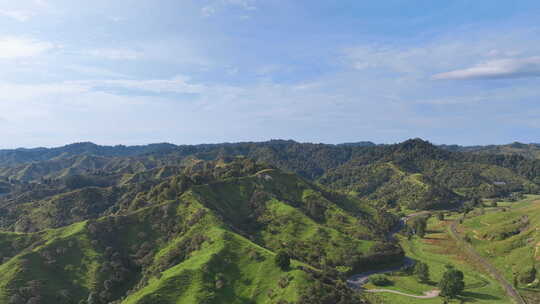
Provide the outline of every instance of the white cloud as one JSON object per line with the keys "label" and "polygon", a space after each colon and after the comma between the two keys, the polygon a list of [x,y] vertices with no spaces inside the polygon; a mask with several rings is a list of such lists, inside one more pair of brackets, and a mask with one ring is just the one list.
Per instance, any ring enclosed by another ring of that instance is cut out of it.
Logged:
{"label": "white cloud", "polygon": [[24,22],[29,20],[34,14],[34,13],[28,11],[14,10],[0,10],[0,15],[14,19],[20,22]]}
{"label": "white cloud", "polygon": [[217,89],[217,87],[210,87],[200,84],[193,84],[188,82],[188,78],[180,76],[169,79],[126,80],[126,79],[117,80],[113,79],[69,81],[53,83],[39,84],[26,84],[0,83],[0,91],[3,92],[0,102],[17,101],[36,101],[46,96],[71,96],[76,103],[77,96],[89,93],[95,93],[103,91],[104,87],[120,89],[137,89],[143,91],[158,93],[172,92],[175,93],[194,93],[192,94],[207,93]]}
{"label": "white cloud", "polygon": [[51,5],[48,1],[40,0],[19,0],[15,1],[11,0],[0,0],[0,15],[5,17],[10,18],[19,22],[26,22],[35,17],[42,14],[46,13],[50,13],[56,11]]}
{"label": "white cloud", "polygon": [[91,56],[112,60],[134,60],[139,58],[143,55],[141,53],[133,50],[127,49],[122,49],[106,48],[104,49],[96,49],[88,51],[85,53]]}
{"label": "white cloud", "polygon": [[41,54],[55,47],[55,45],[49,42],[44,42],[36,40],[24,38],[12,37],[7,37],[3,38],[0,38],[0,59],[8,59],[29,57],[33,57]]}
{"label": "white cloud", "polygon": [[0,91],[3,92],[3,96],[0,101],[4,102],[13,101],[38,100],[45,95],[65,95],[78,94],[87,91],[86,87],[73,83],[69,84],[65,83],[41,84],[22,84],[4,83],[0,83]]}
{"label": "white cloud", "polygon": [[[201,8],[201,14],[205,17],[209,17],[217,13],[219,10],[229,6],[236,7],[246,11],[252,11],[257,9],[256,0],[216,0],[205,6]],[[243,19],[247,16],[242,16]]]}
{"label": "white cloud", "polygon": [[235,5],[240,7],[246,10],[255,10],[257,9],[255,5],[255,0],[225,0],[224,2],[230,5]]}
{"label": "white cloud", "polygon": [[209,17],[215,14],[217,10],[215,6],[209,5],[210,6],[206,6],[201,9],[201,12],[204,17]]}
{"label": "white cloud", "polygon": [[[532,30],[514,31],[481,31],[472,33],[457,31],[419,43],[417,42],[412,43],[365,44],[355,45],[343,50],[344,62],[348,67],[378,76],[399,74],[403,76],[430,79],[439,71],[458,71],[458,67],[468,67],[465,72],[484,77],[504,77],[508,74],[513,74],[512,77],[533,73],[537,73],[538,68],[537,57],[540,52],[540,44],[537,38],[538,34]],[[440,77],[454,77],[458,75],[441,73],[436,75],[437,80]],[[486,62],[479,66],[478,62]]]}
{"label": "white cloud", "polygon": [[66,69],[77,73],[81,76],[99,78],[127,78],[128,76],[124,74],[113,71],[106,68],[101,68],[96,66],[92,66],[82,65],[72,64],[74,65],[69,65],[65,66]]}
{"label": "white cloud", "polygon": [[90,88],[108,87],[112,87],[128,89],[136,89],[156,93],[170,92],[177,93],[187,93],[196,94],[204,92],[206,89],[205,85],[188,83],[189,79],[183,76],[177,76],[170,79],[131,80],[104,80],[84,81],[74,82],[74,83],[87,86]]}
{"label": "white cloud", "polygon": [[535,57],[503,59],[493,60],[473,66],[468,68],[450,71],[433,75],[433,79],[443,80],[450,79],[487,79],[510,78],[540,77],[540,56]]}

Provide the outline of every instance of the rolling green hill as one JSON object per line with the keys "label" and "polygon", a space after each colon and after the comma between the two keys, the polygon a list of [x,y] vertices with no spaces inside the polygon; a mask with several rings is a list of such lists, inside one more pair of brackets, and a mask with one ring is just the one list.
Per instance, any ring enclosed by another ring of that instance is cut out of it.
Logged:
{"label": "rolling green hill", "polygon": [[[346,286],[345,279],[350,274],[397,265],[403,259],[404,251],[388,234],[397,224],[401,213],[427,209],[457,208],[465,201],[539,192],[540,165],[537,161],[517,155],[500,155],[450,151],[417,139],[393,145],[376,145],[365,143],[337,145],[307,144],[278,140],[269,142],[187,146],[177,146],[165,144],[131,147],[106,147],[85,143],[50,149],[0,150],[0,303],[282,303],[361,303],[366,300]],[[291,268],[281,268],[273,261],[277,253],[287,254],[292,260]]]}
{"label": "rolling green hill", "polygon": [[294,173],[308,180],[342,191],[351,191],[361,198],[391,205],[396,204],[412,209],[443,208],[476,197],[492,197],[508,195],[513,192],[538,193],[540,180],[540,161],[514,154],[497,154],[451,151],[448,147],[440,148],[418,138],[393,145],[353,144],[335,145],[299,143],[292,141],[275,140],[267,142],[187,146],[161,145],[126,147],[106,147],[85,143],[50,149],[0,151],[0,191],[6,192],[20,190],[25,193],[42,184],[55,185],[58,189],[63,185],[73,189],[79,183],[88,186],[118,185],[130,179],[147,177],[150,172],[162,171],[166,175],[178,173],[178,168],[189,167],[199,162],[232,158],[242,156],[272,165],[284,171]]}
{"label": "rolling green hill", "polygon": [[539,251],[540,243],[540,235],[537,228],[540,223],[540,195],[531,195],[517,202],[498,202],[497,207],[488,207],[475,210],[469,213],[458,230],[462,235],[466,236],[475,249],[495,266],[505,277],[507,281],[515,284],[526,297],[531,298],[531,303],[537,302],[540,298],[540,280],[533,269],[539,268],[540,255]]}
{"label": "rolling green hill", "polygon": [[[356,157],[336,168],[328,170],[318,181],[333,188],[349,191],[359,196],[393,207],[398,205],[411,209],[426,209],[449,208],[455,207],[460,202],[476,197],[498,197],[508,195],[513,192],[522,191],[529,193],[537,193],[540,189],[536,181],[522,172],[528,169],[535,170],[535,163],[527,160],[516,161],[519,165],[515,163],[502,161],[497,156],[493,158],[446,151],[421,140],[415,139],[396,145],[373,148],[371,152],[367,152],[363,155]],[[530,176],[536,176],[535,172]]]}
{"label": "rolling green hill", "polygon": [[[401,249],[384,245],[384,231],[395,223],[395,218],[363,201],[336,193],[326,191],[292,174],[254,163],[246,159],[229,161],[200,162],[176,175],[164,177],[154,172],[146,175],[148,180],[156,179],[145,188],[128,177],[121,186],[85,187],[27,203],[17,202],[10,206],[14,223],[5,227],[16,232],[0,232],[3,262],[1,266],[0,302],[11,303],[106,303],[275,303],[282,301],[300,303],[316,289],[324,296],[360,304],[342,281],[342,275],[371,267],[371,261],[388,262],[402,257]],[[274,254],[284,250],[294,259],[290,270],[282,270],[274,262]],[[324,269],[335,269],[326,275]]]}

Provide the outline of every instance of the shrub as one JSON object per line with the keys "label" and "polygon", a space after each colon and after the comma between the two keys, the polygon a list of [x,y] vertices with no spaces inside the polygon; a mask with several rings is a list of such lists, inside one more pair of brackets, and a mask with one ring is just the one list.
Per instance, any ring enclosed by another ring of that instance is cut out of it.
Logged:
{"label": "shrub", "polygon": [[369,281],[375,285],[378,286],[387,286],[392,284],[392,281],[387,278],[386,276],[382,275],[373,275],[369,277]]}
{"label": "shrub", "polygon": [[429,280],[429,268],[427,264],[422,262],[417,262],[414,267],[414,273],[419,281],[420,282],[428,282]]}
{"label": "shrub", "polygon": [[288,270],[290,266],[290,257],[288,253],[284,251],[280,251],[275,257],[275,264],[283,270]]}
{"label": "shrub", "polygon": [[519,281],[524,284],[528,284],[533,282],[536,278],[536,272],[537,272],[534,266],[520,274],[519,277]]}

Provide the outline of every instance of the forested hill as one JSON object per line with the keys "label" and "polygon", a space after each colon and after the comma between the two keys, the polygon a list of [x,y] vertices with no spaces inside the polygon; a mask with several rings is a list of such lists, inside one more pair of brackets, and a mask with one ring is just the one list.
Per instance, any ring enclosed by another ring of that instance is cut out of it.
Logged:
{"label": "forested hill", "polygon": [[24,163],[50,160],[56,158],[64,158],[72,156],[85,154],[90,155],[113,157],[119,157],[132,156],[150,153],[162,153],[170,151],[178,147],[176,145],[165,143],[153,144],[138,146],[125,146],[121,145],[113,146],[103,146],[88,142],[81,142],[53,148],[30,148],[6,149],[0,150],[0,166],[5,167]]}
{"label": "forested hill", "polygon": [[[501,197],[524,193],[540,193],[540,161],[514,154],[470,153],[443,149],[418,138],[393,145],[377,145],[366,143],[335,145],[300,143],[282,140],[263,142],[184,146],[165,144],[129,147],[122,146],[106,147],[88,143],[81,143],[50,149],[0,150],[0,303],[85,303],[89,304],[222,303],[293,303],[302,304],[343,303],[351,304],[366,303],[347,287],[344,280],[348,275],[402,261],[404,251],[386,236],[396,224],[402,211],[461,207],[465,204],[477,202],[479,197]],[[275,262],[277,256],[284,257],[290,265]]]}
{"label": "forested hill", "polygon": [[156,144],[144,146],[100,146],[90,143],[79,143],[56,148],[0,150],[0,177],[4,177],[4,182],[0,182],[0,192],[9,192],[10,188],[25,187],[19,183],[40,182],[58,180],[76,181],[75,177],[88,183],[99,185],[111,182],[103,175],[122,175],[166,168],[174,171],[178,167],[184,167],[201,160],[206,161],[241,156],[271,165],[334,189],[346,192],[390,206],[401,205],[416,209],[445,207],[477,196],[488,197],[507,195],[516,191],[537,193],[540,180],[540,161],[517,154],[499,154],[456,151],[447,147],[440,147],[419,139],[412,139],[402,143],[391,145],[376,145],[370,142],[362,142],[337,145],[305,143],[300,143],[290,140],[273,140],[265,142],[255,142],[191,145]]}
{"label": "forested hill", "polygon": [[448,145],[443,145],[440,147],[451,151],[468,152],[482,154],[505,154],[510,155],[514,154],[523,156],[528,158],[535,159],[540,159],[540,144],[536,143],[524,144],[525,143],[514,142],[514,143],[503,145],[470,146]]}
{"label": "forested hill", "polygon": [[349,143],[338,145],[300,143],[290,140],[273,140],[265,142],[252,142],[191,145],[155,144],[140,146],[101,146],[91,143],[77,143],[55,148],[14,149],[10,150],[0,150],[0,167],[13,167],[36,162],[65,160],[84,155],[96,156],[108,158],[131,157],[139,156],[139,159],[149,156],[165,159],[176,160],[191,156],[206,160],[215,159],[219,157],[240,155],[277,164],[281,167],[297,172],[305,177],[314,178],[322,175],[324,171],[345,162],[353,157],[355,152],[365,147],[376,146],[370,142]]}

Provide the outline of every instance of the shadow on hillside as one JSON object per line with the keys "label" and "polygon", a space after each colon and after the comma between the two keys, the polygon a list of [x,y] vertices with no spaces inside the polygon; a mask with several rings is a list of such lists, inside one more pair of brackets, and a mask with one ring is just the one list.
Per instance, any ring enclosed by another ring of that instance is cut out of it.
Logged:
{"label": "shadow on hillside", "polygon": [[462,292],[461,294],[461,298],[467,302],[475,302],[478,300],[500,300],[500,298],[492,295],[482,293],[472,292]]}

